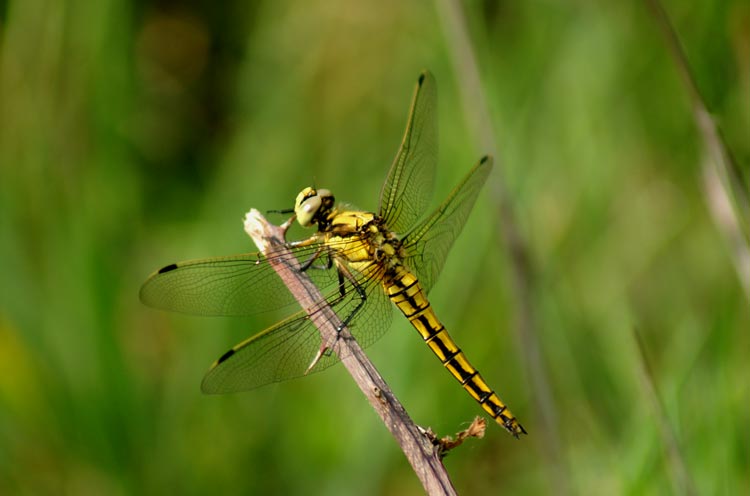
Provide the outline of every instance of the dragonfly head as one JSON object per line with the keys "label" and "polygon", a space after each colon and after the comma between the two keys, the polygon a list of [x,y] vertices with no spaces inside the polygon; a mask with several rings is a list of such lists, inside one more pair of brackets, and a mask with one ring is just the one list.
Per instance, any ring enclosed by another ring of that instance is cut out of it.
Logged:
{"label": "dragonfly head", "polygon": [[332,211],[335,201],[333,194],[327,189],[316,189],[308,187],[299,193],[296,199],[294,211],[296,215],[297,220],[301,226],[308,227],[325,220],[326,216]]}

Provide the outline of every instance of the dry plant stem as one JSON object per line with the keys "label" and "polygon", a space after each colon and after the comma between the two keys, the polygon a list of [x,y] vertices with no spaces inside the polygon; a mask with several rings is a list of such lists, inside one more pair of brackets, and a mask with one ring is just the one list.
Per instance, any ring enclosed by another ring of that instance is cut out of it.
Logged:
{"label": "dry plant stem", "polygon": [[438,9],[451,53],[455,72],[461,91],[464,113],[472,135],[477,136],[483,153],[489,151],[495,158],[495,173],[499,178],[491,182],[491,191],[500,219],[498,233],[503,239],[511,260],[510,270],[516,303],[515,326],[517,347],[524,360],[527,375],[530,381],[535,410],[539,416],[536,433],[529,429],[549,467],[555,467],[552,484],[558,494],[569,493],[569,484],[561,447],[556,408],[543,357],[533,310],[533,303],[536,290],[534,269],[527,244],[518,227],[514,210],[504,186],[502,162],[479,73],[478,65],[467,30],[465,17],[459,0],[437,0]]}
{"label": "dry plant stem", "polygon": [[[705,100],[700,92],[681,44],[665,10],[659,0],[646,0],[647,5],[653,14],[679,72],[681,80],[688,91],[691,102],[694,119],[704,143],[706,158],[704,162],[704,189],[707,203],[718,227],[730,244],[737,273],[747,298],[750,299],[750,203],[747,186],[742,183],[741,176],[721,133],[706,105]],[[716,176],[719,180],[713,181]]]}
{"label": "dry plant stem", "polygon": [[341,328],[340,317],[329,307],[318,308],[323,298],[318,289],[305,273],[299,270],[299,262],[289,250],[285,242],[285,235],[289,222],[281,226],[272,225],[254,208],[245,217],[245,230],[268,259],[274,269],[301,306],[308,314],[320,332],[323,343],[339,356],[352,377],[398,443],[427,493],[431,495],[455,495],[455,490],[445,469],[431,443],[411,419],[346,327]]}
{"label": "dry plant stem", "polygon": [[660,434],[669,464],[673,486],[674,494],[696,495],[697,491],[688,471],[678,442],[676,433],[668,417],[662,400],[654,380],[652,371],[646,355],[644,344],[638,330],[634,328],[632,332],[637,346],[640,368],[640,372],[646,391],[646,395],[657,418]]}

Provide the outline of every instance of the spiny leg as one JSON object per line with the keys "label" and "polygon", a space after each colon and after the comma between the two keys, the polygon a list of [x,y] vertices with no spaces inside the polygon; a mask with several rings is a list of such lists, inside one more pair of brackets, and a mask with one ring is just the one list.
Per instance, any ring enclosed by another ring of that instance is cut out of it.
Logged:
{"label": "spiny leg", "polygon": [[337,261],[336,264],[339,276],[339,285],[341,296],[345,295],[345,286],[344,277],[348,280],[357,293],[360,300],[352,311],[342,321],[337,330],[340,332],[343,328],[348,325],[360,310],[361,310],[367,299],[367,295],[364,288],[359,283],[351,272],[342,264]]}
{"label": "spiny leg", "polygon": [[[339,280],[339,296],[327,304],[333,308],[344,300],[347,295],[345,284],[347,279],[358,294],[359,300],[355,307],[340,323],[337,328],[336,340],[340,339],[340,334],[344,327],[348,325],[365,304],[367,297],[365,290],[357,281],[351,272],[340,262],[334,260],[337,268],[337,272]],[[323,342],[318,352],[312,360],[305,373],[306,375],[315,366],[324,355],[329,357],[335,342],[330,344]]]}
{"label": "spiny leg", "polygon": [[[325,246],[321,246],[316,252],[312,254],[310,258],[300,265],[300,271],[303,272],[307,271],[310,267],[318,270],[327,270],[331,269],[333,265],[333,261],[329,250]],[[327,257],[327,262],[322,265],[313,265],[313,262],[317,259],[321,257],[324,252]]]}

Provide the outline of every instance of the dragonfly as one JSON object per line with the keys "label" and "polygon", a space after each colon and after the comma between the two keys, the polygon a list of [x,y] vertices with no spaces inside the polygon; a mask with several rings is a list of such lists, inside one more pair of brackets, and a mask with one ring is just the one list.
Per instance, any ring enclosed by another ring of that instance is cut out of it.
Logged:
{"label": "dragonfly", "polygon": [[[370,345],[389,329],[394,306],[404,315],[442,364],[489,416],[515,437],[527,432],[462,352],[432,309],[427,295],[438,279],[452,244],[462,229],[492,168],[492,157],[482,157],[444,201],[431,214],[425,215],[432,193],[437,162],[437,86],[433,75],[426,70],[418,77],[402,141],[382,187],[377,214],[337,204],[330,190],[307,187],[298,194],[294,208],[286,210],[303,227],[317,229],[308,239],[286,243],[305,272],[318,287],[323,298],[311,311],[328,306],[333,309],[363,348]],[[294,306],[295,300],[262,252],[171,263],[151,274],[140,290],[140,300],[150,307],[196,315],[229,316],[251,315]],[[298,308],[287,318],[234,346],[213,363],[201,383],[203,393],[213,394],[244,391],[326,369],[341,359],[333,353],[320,354],[322,339],[309,312]]]}

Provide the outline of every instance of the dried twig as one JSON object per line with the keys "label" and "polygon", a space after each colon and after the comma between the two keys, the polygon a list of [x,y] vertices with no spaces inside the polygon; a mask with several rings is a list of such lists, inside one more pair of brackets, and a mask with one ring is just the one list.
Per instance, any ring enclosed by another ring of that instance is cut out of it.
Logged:
{"label": "dried twig", "polygon": [[404,409],[346,327],[341,328],[341,321],[335,312],[328,306],[320,308],[321,295],[318,289],[305,273],[299,270],[299,262],[289,250],[284,240],[289,221],[280,227],[272,225],[254,208],[245,217],[245,229],[260,249],[264,253],[279,276],[320,331],[323,343],[341,358],[343,364],[398,443],[428,494],[453,495],[455,490],[437,452],[430,441],[410,418]]}
{"label": "dried twig", "polygon": [[451,436],[446,436],[439,438],[430,428],[423,431],[436,448],[441,459],[445,457],[449,451],[461,445],[466,439],[473,438],[480,439],[484,437],[486,429],[486,419],[477,416],[472,422],[469,427],[457,433],[455,439]]}

